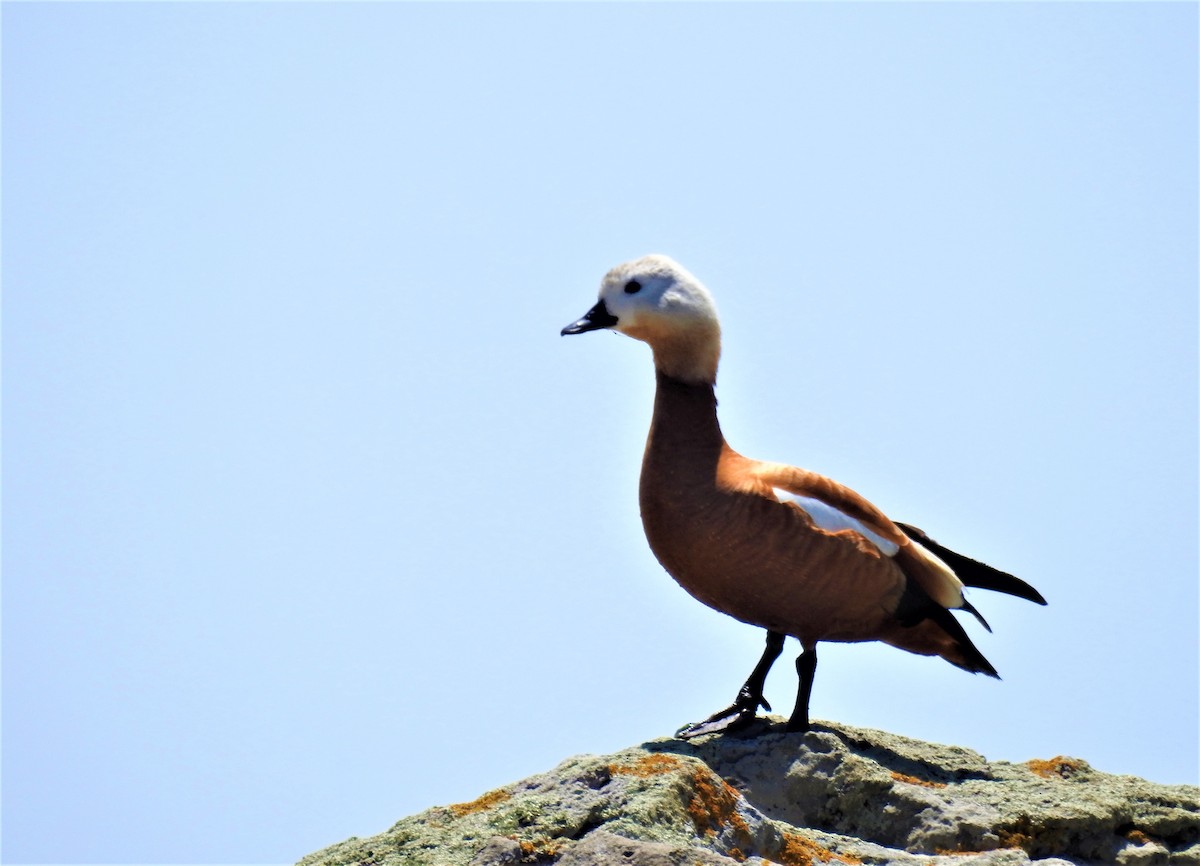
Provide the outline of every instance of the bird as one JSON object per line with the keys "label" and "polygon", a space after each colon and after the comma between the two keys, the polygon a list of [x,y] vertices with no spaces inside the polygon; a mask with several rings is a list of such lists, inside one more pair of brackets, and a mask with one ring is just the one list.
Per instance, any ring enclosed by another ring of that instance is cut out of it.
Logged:
{"label": "bird", "polygon": [[767,630],[765,650],[730,706],[675,732],[683,739],[748,728],[760,709],[772,710],[763,693],[766,678],[789,636],[799,640],[797,697],[785,731],[810,730],[809,708],[820,642],[882,642],[918,655],[937,656],[968,672],[1000,678],[951,611],[972,614],[990,633],[991,627],[964,595],[964,586],[997,591],[1045,605],[1046,599],[1026,581],[944,547],[915,526],[894,521],[861,495],[833,479],[794,466],[748,458],[729,447],[719,425],[715,389],[721,350],[721,329],[713,296],[697,278],[666,255],[649,255],[616,265],[603,276],[597,301],[582,317],[561,329],[562,336],[609,329],[649,344],[657,377],[653,410],[639,481],[640,512],[648,545],[663,568],[695,599],[742,622]]}

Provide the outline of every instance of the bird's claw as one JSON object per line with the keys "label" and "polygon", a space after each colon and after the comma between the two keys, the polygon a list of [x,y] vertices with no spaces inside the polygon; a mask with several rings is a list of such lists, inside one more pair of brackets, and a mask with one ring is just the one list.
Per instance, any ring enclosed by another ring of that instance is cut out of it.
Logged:
{"label": "bird's claw", "polygon": [[735,731],[745,728],[755,720],[757,711],[760,706],[768,711],[772,710],[769,704],[761,695],[754,695],[743,689],[732,705],[714,714],[702,721],[685,725],[676,732],[675,736],[681,739],[688,739],[724,731]]}

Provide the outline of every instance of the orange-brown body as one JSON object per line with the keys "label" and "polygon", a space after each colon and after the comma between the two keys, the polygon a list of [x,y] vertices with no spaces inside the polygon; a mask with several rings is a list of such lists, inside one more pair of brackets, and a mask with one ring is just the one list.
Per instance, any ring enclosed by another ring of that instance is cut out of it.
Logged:
{"label": "orange-brown body", "polygon": [[857,512],[902,545],[895,557],[888,557],[862,536],[852,531],[828,532],[817,527],[800,507],[777,500],[771,488],[778,486],[837,489],[845,498],[856,495],[826,478],[796,469],[749,459],[730,449],[720,430],[712,386],[682,383],[660,373],[651,428],[644,456],[640,486],[641,513],[648,542],[657,559],[684,589],[703,603],[747,623],[794,636],[807,648],[819,641],[882,640],[915,653],[942,655],[958,665],[965,662],[953,639],[930,621],[906,628],[897,623],[895,613],[906,585],[906,564],[919,581],[924,563],[908,549],[912,542],[863,499]]}

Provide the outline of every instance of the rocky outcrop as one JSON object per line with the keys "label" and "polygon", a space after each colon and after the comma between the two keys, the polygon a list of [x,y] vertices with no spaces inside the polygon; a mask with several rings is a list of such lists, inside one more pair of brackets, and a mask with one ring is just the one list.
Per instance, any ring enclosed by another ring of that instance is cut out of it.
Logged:
{"label": "rocky outcrop", "polygon": [[1137,778],[1099,773],[1079,759],[1062,757],[1018,763],[990,762],[968,749],[927,743],[872,730],[821,724],[803,736],[784,734],[780,719],[767,719],[740,735],[717,735],[690,741],[659,739],[612,755],[574,757],[549,772],[488,792],[470,802],[435,808],[402,820],[379,836],[351,839],[304,858],[299,866],[498,866],[525,863],[610,866],[733,866],[737,864],[902,864],[906,866],[1013,866],[1069,862],[1142,866],[1200,866],[1200,787],[1159,785]]}

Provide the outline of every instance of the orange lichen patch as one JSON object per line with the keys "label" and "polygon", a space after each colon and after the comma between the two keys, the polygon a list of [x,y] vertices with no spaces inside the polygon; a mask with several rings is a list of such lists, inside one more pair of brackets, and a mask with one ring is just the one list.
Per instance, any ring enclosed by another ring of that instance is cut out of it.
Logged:
{"label": "orange lichen patch", "polygon": [[1047,760],[1035,759],[1025,762],[1031,771],[1042,778],[1056,778],[1065,779],[1069,778],[1075,773],[1085,768],[1085,763],[1077,759],[1060,756]]}
{"label": "orange lichen patch", "polygon": [[549,838],[542,836],[537,837],[531,840],[523,840],[511,835],[510,838],[517,842],[521,850],[523,860],[528,862],[532,859],[551,858],[555,857],[559,852],[558,846]]}
{"label": "orange lichen patch", "polygon": [[683,763],[678,757],[662,754],[650,754],[640,758],[632,764],[613,764],[608,766],[609,772],[614,775],[621,774],[643,778],[673,771],[679,768]]}
{"label": "orange lichen patch", "polygon": [[1016,829],[998,829],[997,833],[1000,848],[1022,849],[1028,852],[1032,850],[1034,842],[1033,837],[1029,834]]}
{"label": "orange lichen patch", "polygon": [[736,810],[740,795],[737,789],[707,769],[700,767],[695,770],[691,778],[694,793],[688,805],[688,811],[698,831],[711,837],[728,825],[733,827],[739,838],[750,839],[749,828],[745,820]]}
{"label": "orange lichen patch", "polygon": [[945,788],[947,784],[924,780],[916,777],[896,772],[891,772],[891,779],[908,784],[917,785],[930,788]]}
{"label": "orange lichen patch", "polygon": [[838,854],[822,846],[811,840],[797,834],[783,833],[783,846],[777,855],[783,866],[813,866],[814,862],[827,863],[834,860],[854,866],[861,864],[861,860],[851,855],[844,855]]}
{"label": "orange lichen patch", "polygon": [[504,789],[497,789],[484,794],[475,800],[465,803],[453,804],[448,807],[457,818],[483,811],[491,808],[510,799],[511,793]]}

